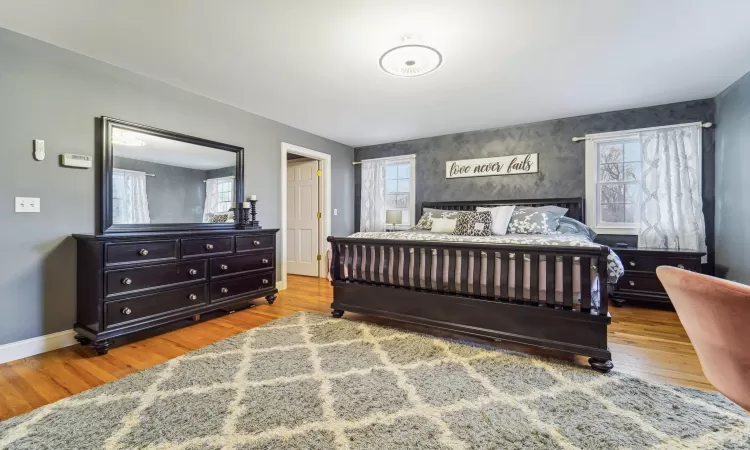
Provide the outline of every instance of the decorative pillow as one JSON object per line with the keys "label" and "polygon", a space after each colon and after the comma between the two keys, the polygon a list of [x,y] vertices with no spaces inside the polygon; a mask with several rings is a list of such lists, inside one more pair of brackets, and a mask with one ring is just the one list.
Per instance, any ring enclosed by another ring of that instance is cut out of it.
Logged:
{"label": "decorative pillow", "polygon": [[559,225],[560,218],[567,212],[567,208],[555,206],[530,207],[516,206],[511,218],[507,231],[510,234],[550,234],[556,231]]}
{"label": "decorative pillow", "polygon": [[487,211],[482,212],[461,212],[456,221],[456,225],[453,235],[474,236],[490,236],[492,224],[492,214]]}
{"label": "decorative pillow", "polygon": [[432,224],[434,218],[451,218],[456,219],[461,211],[449,210],[445,210],[429,208],[424,208],[422,216],[418,222],[412,229],[431,230]]}
{"label": "decorative pillow", "polygon": [[433,218],[431,231],[437,233],[445,233],[450,234],[454,233],[456,227],[457,219],[443,218]]}
{"label": "decorative pillow", "polygon": [[505,235],[516,205],[507,205],[509,206],[485,207],[476,207],[477,212],[489,211],[492,215],[492,224],[491,235]]}
{"label": "decorative pillow", "polygon": [[591,228],[590,228],[584,224],[574,219],[564,216],[559,219],[559,228],[557,229],[557,233],[564,234],[583,234],[590,238],[593,242],[597,235]]}

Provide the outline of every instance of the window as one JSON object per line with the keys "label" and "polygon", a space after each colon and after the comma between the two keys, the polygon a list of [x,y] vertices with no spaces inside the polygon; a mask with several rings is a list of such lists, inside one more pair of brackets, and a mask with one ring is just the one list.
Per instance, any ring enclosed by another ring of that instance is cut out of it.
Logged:
{"label": "window", "polygon": [[223,178],[218,180],[218,202],[216,212],[222,213],[230,210],[231,204],[233,200],[234,188],[234,178]]}
{"label": "window", "polygon": [[592,135],[587,137],[586,154],[587,224],[598,232],[605,234],[638,234],[640,219],[640,206],[642,167],[642,153],[639,133],[626,132]]}
{"label": "window", "polygon": [[414,207],[415,203],[414,190],[414,158],[402,159],[390,160],[386,162],[386,210],[402,210],[402,223],[396,227],[407,228],[414,225]]}
{"label": "window", "polygon": [[[221,178],[211,178],[206,180],[206,195],[204,207],[203,223],[212,223],[216,221],[215,215],[230,211],[231,205],[234,200],[235,183],[234,177],[225,177]],[[230,216],[230,222],[234,218]]]}

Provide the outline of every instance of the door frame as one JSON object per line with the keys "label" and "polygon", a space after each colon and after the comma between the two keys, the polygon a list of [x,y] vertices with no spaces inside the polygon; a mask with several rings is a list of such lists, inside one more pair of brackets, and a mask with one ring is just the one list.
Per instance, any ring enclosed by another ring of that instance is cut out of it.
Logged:
{"label": "door frame", "polygon": [[318,263],[319,267],[319,277],[325,278],[327,274],[327,236],[331,236],[331,155],[284,142],[281,142],[281,165],[281,242],[281,288],[286,290],[287,284],[287,156],[290,153],[319,161],[322,176],[320,177],[322,184],[319,197],[321,216],[318,233],[318,246],[321,259]]}

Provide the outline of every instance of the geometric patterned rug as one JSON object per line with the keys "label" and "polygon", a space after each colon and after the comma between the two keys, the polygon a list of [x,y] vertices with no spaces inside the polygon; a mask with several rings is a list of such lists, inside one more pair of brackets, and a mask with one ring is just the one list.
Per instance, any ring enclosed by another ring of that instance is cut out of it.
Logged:
{"label": "geometric patterned rug", "polygon": [[704,449],[750,449],[750,417],[720,394],[649,382],[614,372],[605,375],[558,361],[476,346],[414,333],[310,313],[297,313],[216,343],[154,367],[0,423],[0,448],[15,449],[297,449],[599,449],[603,448]]}

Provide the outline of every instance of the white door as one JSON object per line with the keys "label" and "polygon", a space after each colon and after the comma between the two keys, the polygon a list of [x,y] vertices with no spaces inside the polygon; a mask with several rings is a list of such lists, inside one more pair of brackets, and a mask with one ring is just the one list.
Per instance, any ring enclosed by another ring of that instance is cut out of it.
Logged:
{"label": "white door", "polygon": [[289,160],[287,164],[287,238],[288,242],[287,259],[287,270],[289,274],[312,276],[318,277],[319,267],[317,259],[318,251],[318,231],[319,221],[317,216],[319,211],[318,160],[307,160],[299,161]]}

